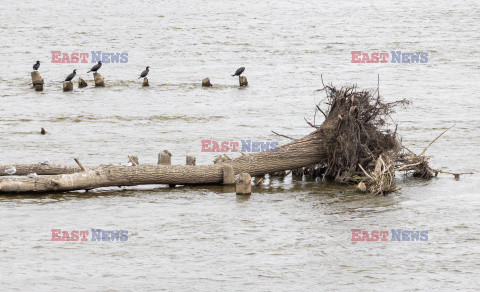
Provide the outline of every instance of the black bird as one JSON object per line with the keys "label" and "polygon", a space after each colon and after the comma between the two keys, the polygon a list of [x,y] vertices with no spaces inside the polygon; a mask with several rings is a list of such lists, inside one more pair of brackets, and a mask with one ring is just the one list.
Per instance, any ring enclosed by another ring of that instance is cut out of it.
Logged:
{"label": "black bird", "polygon": [[240,68],[236,70],[235,74],[231,76],[239,76],[244,72],[245,68],[246,67],[240,67]]}
{"label": "black bird", "polygon": [[70,74],[66,77],[65,82],[70,81],[75,77],[76,73],[76,68],[75,70],[74,68],[73,73]]}
{"label": "black bird", "polygon": [[149,71],[149,67],[150,68],[148,65],[144,71],[143,71],[138,79],[143,78],[144,78],[148,75]]}
{"label": "black bird", "polygon": [[42,127],[41,130],[40,134],[41,132],[41,135],[45,135],[46,133],[45,129]]}
{"label": "black bird", "polygon": [[33,70],[36,71],[39,69],[40,65],[40,61],[36,60],[38,61],[33,65]]}
{"label": "black bird", "polygon": [[93,71],[96,73],[101,67],[102,65],[102,61],[98,61],[98,64],[93,66],[90,71],[86,72],[89,73]]}

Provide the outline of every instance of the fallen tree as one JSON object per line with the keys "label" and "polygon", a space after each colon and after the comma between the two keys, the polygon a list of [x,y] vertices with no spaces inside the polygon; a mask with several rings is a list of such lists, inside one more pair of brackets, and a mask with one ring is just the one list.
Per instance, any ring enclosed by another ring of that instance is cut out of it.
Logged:
{"label": "fallen tree", "polygon": [[223,182],[223,165],[232,165],[235,174],[247,173],[254,177],[272,173],[303,169],[305,173],[341,183],[363,183],[366,191],[376,194],[391,192],[395,190],[394,182],[395,170],[408,171],[425,178],[429,178],[435,175],[424,156],[408,156],[397,138],[396,129],[392,131],[386,123],[386,118],[392,113],[395,106],[408,103],[404,100],[390,103],[383,102],[377,92],[363,90],[359,91],[355,86],[338,89],[325,85],[323,89],[327,92],[325,103],[328,107],[323,111],[321,106],[317,106],[318,113],[322,113],[325,121],[320,125],[309,123],[315,130],[306,136],[279,147],[277,151],[246,154],[237,158],[210,165],[193,166],[189,165],[145,165],[119,166],[105,165],[85,168],[76,160],[80,167],[56,167],[56,172],[51,168],[25,167],[21,174],[33,172],[41,175],[34,177],[0,177],[0,193],[21,193],[86,190],[103,187],[154,184],[184,185],[195,184],[217,184]]}

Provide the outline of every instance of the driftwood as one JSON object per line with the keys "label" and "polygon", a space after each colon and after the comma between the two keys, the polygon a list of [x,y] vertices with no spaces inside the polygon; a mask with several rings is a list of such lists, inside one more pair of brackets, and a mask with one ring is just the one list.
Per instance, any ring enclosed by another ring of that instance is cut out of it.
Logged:
{"label": "driftwood", "polygon": [[[376,194],[394,191],[394,171],[413,171],[428,179],[436,172],[430,168],[425,157],[406,153],[396,137],[396,133],[386,128],[386,121],[396,105],[405,104],[405,101],[385,103],[370,91],[357,91],[355,86],[338,89],[324,86],[324,90],[328,89],[326,103],[328,108],[321,111],[325,118],[321,125],[312,124],[314,129],[312,133],[277,148],[277,152],[248,153],[234,159],[224,155],[218,157],[212,165],[171,165],[171,153],[166,150],[159,154],[158,165],[143,165],[120,166],[104,165],[96,167],[84,167],[76,160],[78,167],[58,171],[72,171],[68,174],[42,175],[34,177],[0,177],[0,193],[21,193],[84,190],[103,187],[144,185],[149,184],[187,185],[192,184],[234,184],[234,175],[245,173],[252,177],[260,177],[266,174],[294,170],[297,175],[302,168],[306,175],[348,184],[363,182],[365,189]],[[42,174],[39,168],[19,171],[16,175],[30,173]],[[386,187],[378,188],[379,184]]]}

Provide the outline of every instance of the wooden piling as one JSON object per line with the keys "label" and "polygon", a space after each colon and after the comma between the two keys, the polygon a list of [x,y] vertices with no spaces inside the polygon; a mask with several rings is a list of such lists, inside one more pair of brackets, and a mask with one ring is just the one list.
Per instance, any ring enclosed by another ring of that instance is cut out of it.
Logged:
{"label": "wooden piling", "polygon": [[207,87],[211,87],[212,85],[209,78],[207,77],[208,78],[204,78],[202,81],[202,86]]}
{"label": "wooden piling", "polygon": [[78,87],[81,88],[87,87],[88,84],[83,79],[79,77],[78,82]]}
{"label": "wooden piling", "polygon": [[186,165],[191,165],[195,166],[196,164],[196,158],[193,156],[187,155],[186,158]]}
{"label": "wooden piling", "polygon": [[43,91],[43,87],[44,81],[39,72],[38,71],[35,71],[31,72],[32,83],[35,90],[36,91]]}
{"label": "wooden piling", "polygon": [[96,87],[103,87],[105,86],[104,81],[104,77],[98,73],[93,73],[95,84]]}
{"label": "wooden piling", "polygon": [[65,81],[67,82],[63,82],[63,91],[65,92],[72,91],[73,89],[73,83],[69,81]]}
{"label": "wooden piling", "polygon": [[239,82],[240,86],[247,86],[248,84],[247,78],[244,76],[239,76]]}
{"label": "wooden piling", "polygon": [[149,82],[147,78],[146,77],[143,79],[143,83],[142,86],[144,87],[148,87],[149,86]]}
{"label": "wooden piling", "polygon": [[223,184],[226,185],[230,185],[235,184],[235,177],[234,170],[232,166],[228,164],[226,164],[222,166],[223,178]]}
{"label": "wooden piling", "polygon": [[164,150],[164,151],[159,153],[158,156],[158,165],[171,165],[171,159],[172,155],[168,150]]}
{"label": "wooden piling", "polygon": [[250,174],[246,173],[243,173],[239,174],[235,182],[236,194],[239,195],[250,195],[251,193],[251,178]]}

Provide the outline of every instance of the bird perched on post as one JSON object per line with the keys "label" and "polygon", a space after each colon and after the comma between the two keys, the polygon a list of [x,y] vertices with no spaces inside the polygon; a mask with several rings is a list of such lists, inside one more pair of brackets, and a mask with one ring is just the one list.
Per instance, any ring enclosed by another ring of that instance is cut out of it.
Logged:
{"label": "bird perched on post", "polygon": [[246,67],[240,67],[240,68],[236,70],[235,74],[231,76],[239,76],[244,72],[245,68]]}
{"label": "bird perched on post", "polygon": [[143,78],[144,78],[148,75],[149,71],[149,67],[150,68],[148,65],[144,71],[143,71],[138,79]]}
{"label": "bird perched on post", "polygon": [[70,81],[75,77],[76,73],[76,68],[75,70],[74,68],[73,73],[70,74],[66,77],[65,82]]}
{"label": "bird perched on post", "polygon": [[102,65],[102,61],[98,61],[98,64],[94,65],[91,69],[91,70],[86,73],[88,73],[92,72],[92,71],[96,73],[101,67]]}
{"label": "bird perched on post", "polygon": [[36,60],[38,61],[33,65],[33,70],[36,71],[39,69],[40,65],[40,61]]}

